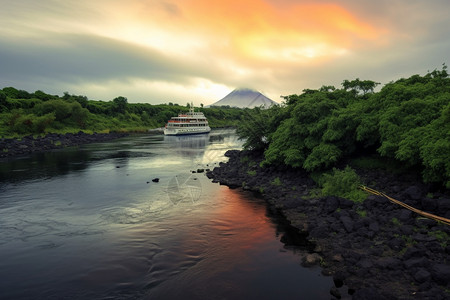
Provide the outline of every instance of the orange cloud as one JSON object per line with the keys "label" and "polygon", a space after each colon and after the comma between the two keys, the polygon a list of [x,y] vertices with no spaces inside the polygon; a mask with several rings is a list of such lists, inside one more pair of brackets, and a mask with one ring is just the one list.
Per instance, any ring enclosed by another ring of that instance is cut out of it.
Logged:
{"label": "orange cloud", "polygon": [[267,62],[305,62],[314,59],[336,57],[366,46],[379,43],[379,39],[386,30],[371,25],[341,6],[334,4],[305,3],[275,4],[266,0],[222,0],[218,1],[200,0],[186,0],[173,4],[166,1],[147,0],[135,2],[131,5],[120,4],[113,9],[117,27],[110,27],[111,35],[120,35],[128,40],[154,47],[167,52],[187,57],[207,55],[226,57],[235,62],[257,63],[263,60]]}
{"label": "orange cloud", "polygon": [[278,59],[300,56],[311,58],[317,56],[343,53],[346,48],[358,46],[354,42],[361,40],[374,42],[382,34],[382,30],[370,25],[359,19],[344,8],[334,4],[292,4],[288,6],[276,6],[262,0],[253,0],[245,1],[231,0],[223,1],[185,0],[180,8],[185,28],[193,28],[197,31],[220,37],[228,42],[241,53],[247,56],[260,56],[268,58],[272,56]]}

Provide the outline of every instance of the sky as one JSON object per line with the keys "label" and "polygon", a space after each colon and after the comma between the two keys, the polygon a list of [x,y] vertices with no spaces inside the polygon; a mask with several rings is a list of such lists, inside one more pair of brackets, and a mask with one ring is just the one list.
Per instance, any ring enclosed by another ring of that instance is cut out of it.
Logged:
{"label": "sky", "polygon": [[249,88],[257,90],[277,102],[281,102],[281,96],[301,93],[303,89],[317,89],[324,85],[340,87],[343,79],[375,80],[383,85],[393,80],[442,68],[442,64],[450,64],[450,0],[344,0],[336,1],[268,0],[56,0],[0,0],[0,88],[11,86],[31,92],[38,90],[62,96],[65,91],[75,95],[84,95],[91,99],[109,101],[118,96],[128,97],[128,103],[147,103],[156,104],[172,102],[184,105],[188,102],[207,105],[218,101],[236,88]]}

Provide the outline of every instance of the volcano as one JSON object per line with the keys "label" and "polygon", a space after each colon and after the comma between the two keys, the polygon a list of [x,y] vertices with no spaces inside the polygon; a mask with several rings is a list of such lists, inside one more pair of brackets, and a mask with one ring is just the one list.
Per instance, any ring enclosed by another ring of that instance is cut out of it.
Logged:
{"label": "volcano", "polygon": [[262,106],[268,109],[272,105],[278,104],[278,103],[270,99],[259,92],[251,89],[245,88],[236,89],[227,95],[222,99],[208,106],[210,107],[215,106],[226,106],[242,108],[250,108]]}

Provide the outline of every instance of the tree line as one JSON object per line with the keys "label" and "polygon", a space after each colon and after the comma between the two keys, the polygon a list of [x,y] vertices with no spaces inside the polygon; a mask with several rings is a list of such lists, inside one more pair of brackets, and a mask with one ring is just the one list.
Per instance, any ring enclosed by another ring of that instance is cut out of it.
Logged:
{"label": "tree line", "polygon": [[[83,131],[88,132],[110,132],[131,131],[144,132],[151,128],[162,127],[172,117],[180,113],[188,111],[189,107],[171,103],[167,104],[153,105],[145,103],[129,103],[126,97],[120,96],[108,101],[89,100],[85,95],[72,95],[66,92],[61,96],[48,94],[39,90],[33,93],[11,87],[6,87],[0,90],[0,136],[21,136],[31,134],[44,134],[50,132],[62,133]],[[201,107],[197,110],[203,111],[207,117],[211,127],[236,126],[246,114],[243,109],[222,107],[205,108]]]}
{"label": "tree line", "polygon": [[409,169],[420,171],[424,182],[440,184],[450,189],[450,79],[447,72],[447,68],[444,64],[441,70],[435,70],[423,76],[417,75],[391,82],[383,86],[377,93],[373,91],[379,83],[368,80],[344,80],[341,89],[326,85],[317,90],[306,89],[303,93],[285,96],[283,105],[273,107],[268,110],[254,110],[246,121],[238,126],[238,134],[245,139],[245,148],[263,152],[265,165],[275,164],[304,169],[309,172],[322,172],[328,170],[349,159],[359,156],[368,156],[380,158],[386,162],[396,162]]}

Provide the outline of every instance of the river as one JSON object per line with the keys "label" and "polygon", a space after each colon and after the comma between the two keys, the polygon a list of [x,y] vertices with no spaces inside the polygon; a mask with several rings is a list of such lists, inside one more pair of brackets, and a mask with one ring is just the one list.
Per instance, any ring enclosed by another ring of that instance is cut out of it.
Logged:
{"label": "river", "polygon": [[223,155],[227,149],[240,149],[242,145],[232,130],[213,130],[210,134],[178,137],[157,135],[136,135],[109,142],[81,146],[0,162],[0,299],[330,299],[329,290],[333,283],[331,278],[322,276],[319,268],[303,268],[300,264],[304,249],[282,244],[279,239],[289,232],[276,217],[270,214],[264,201],[250,193],[213,183],[202,173],[191,173],[199,169],[213,168],[226,159]]}

